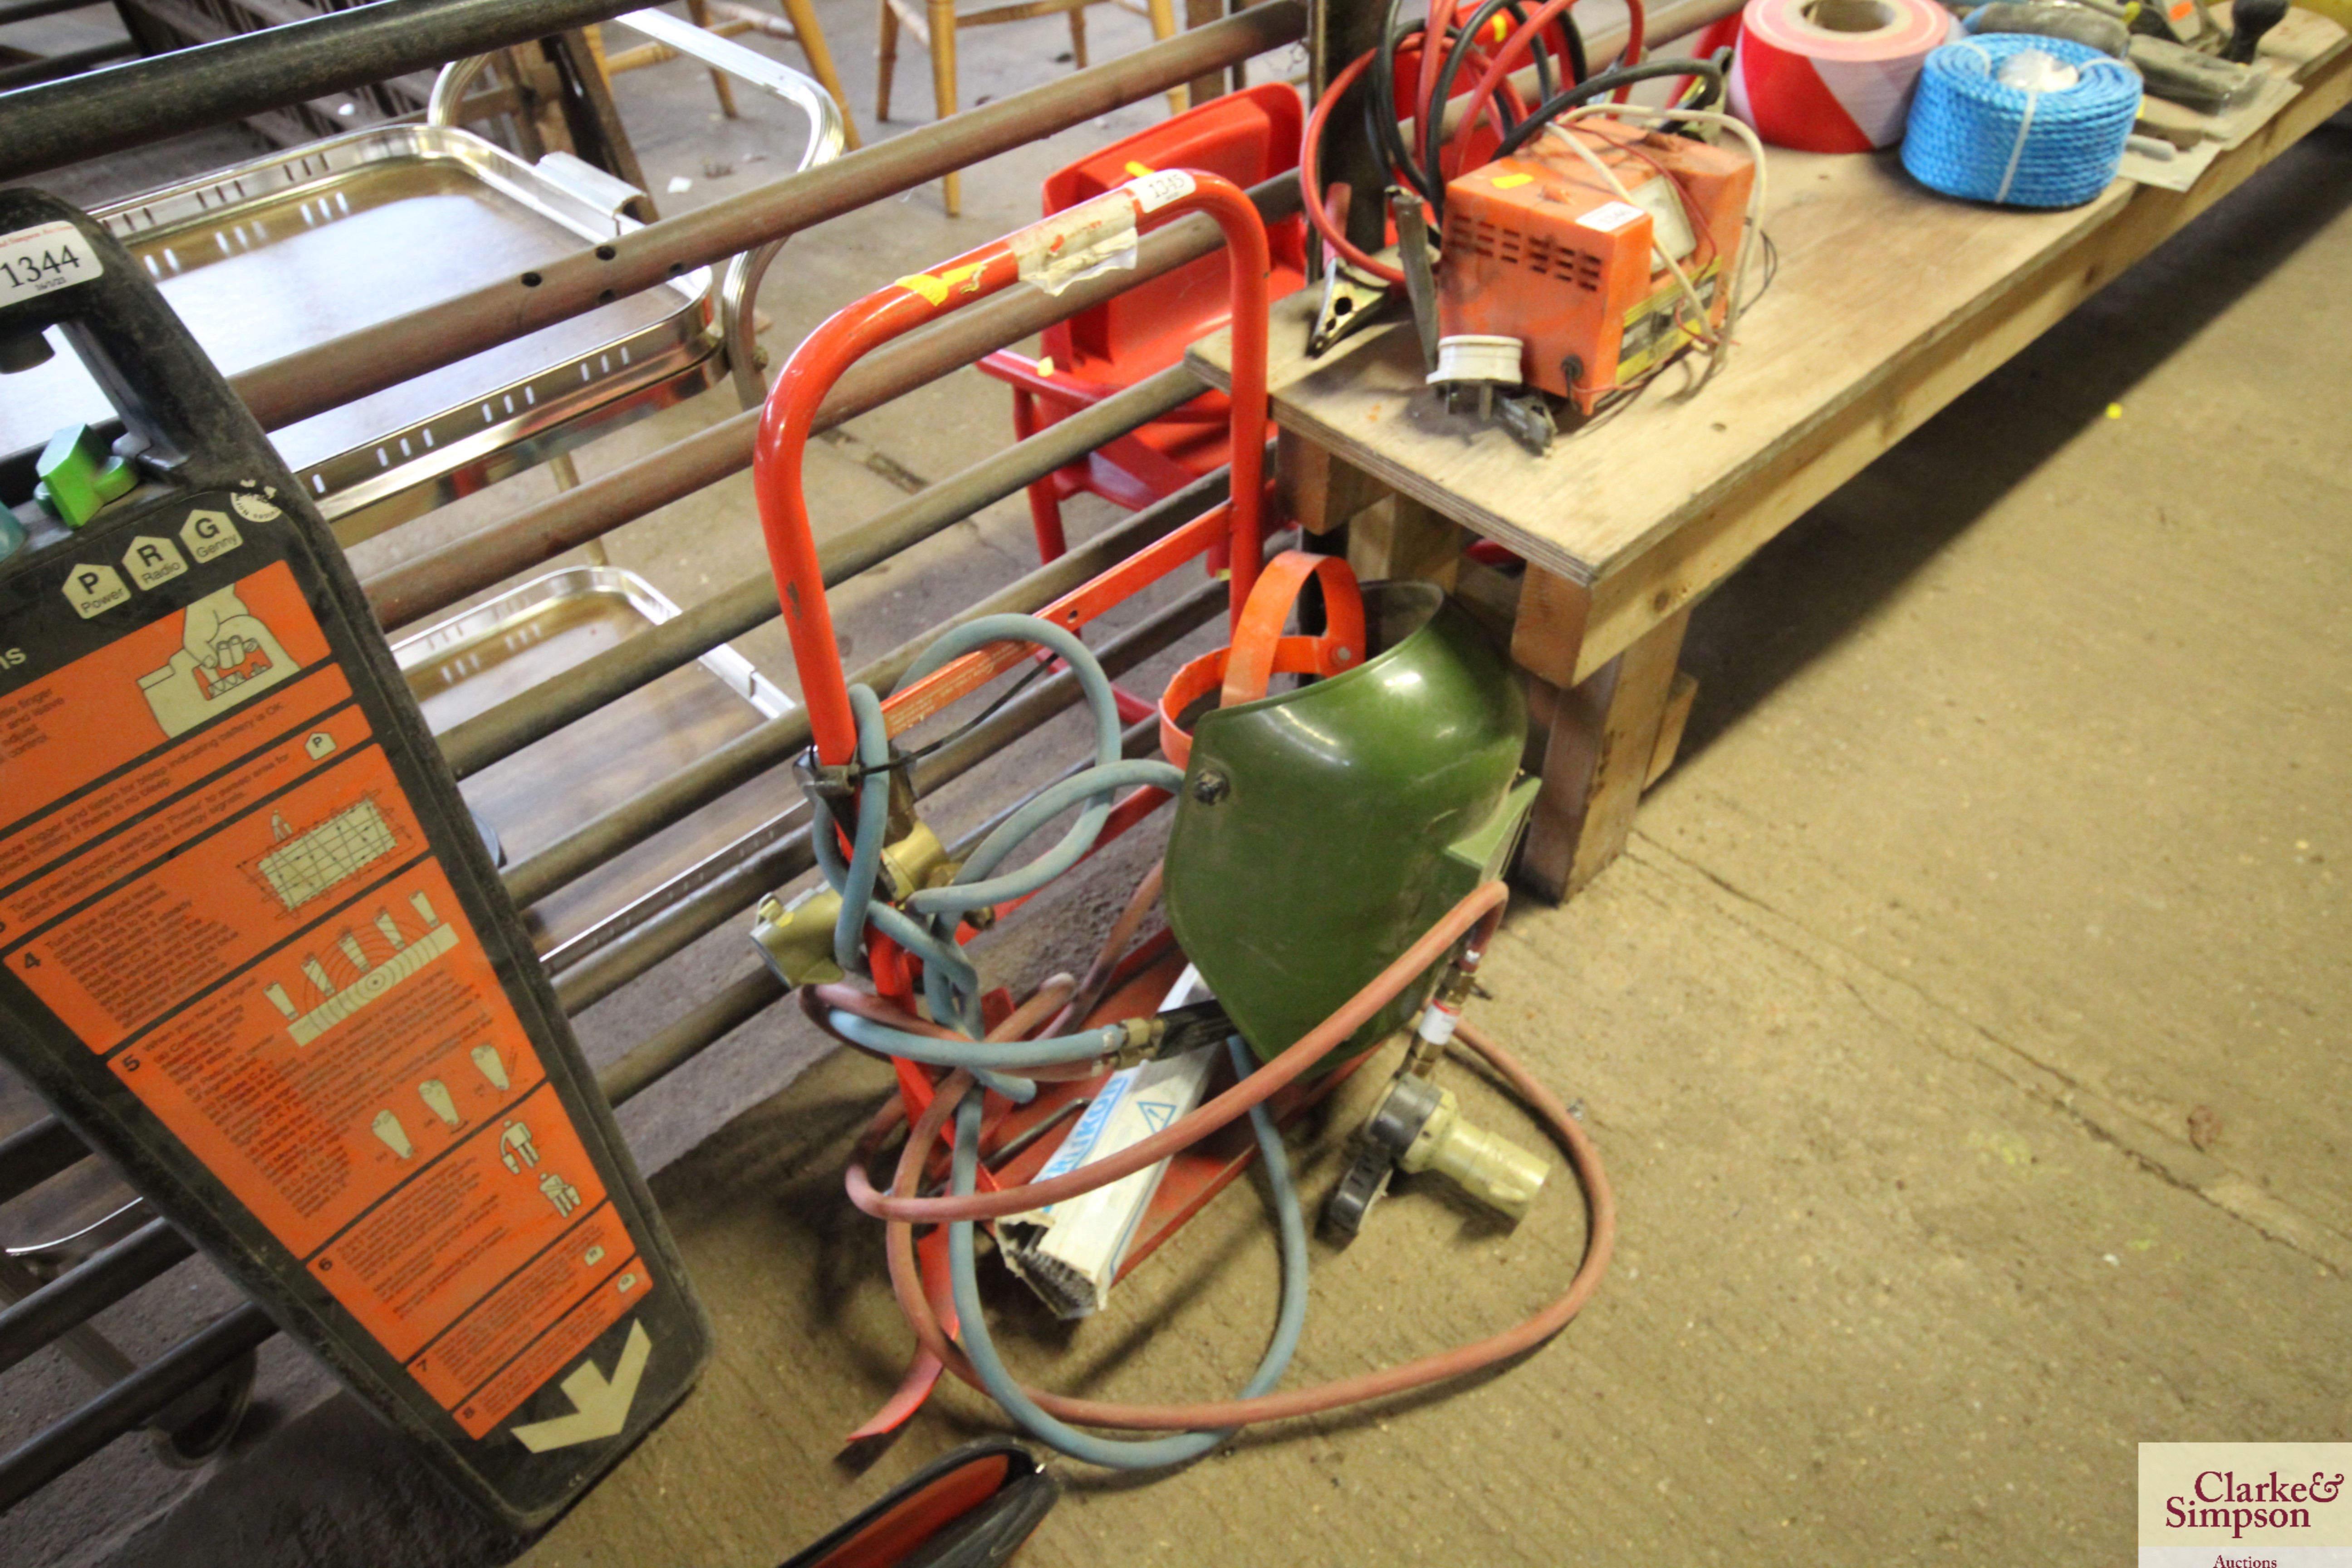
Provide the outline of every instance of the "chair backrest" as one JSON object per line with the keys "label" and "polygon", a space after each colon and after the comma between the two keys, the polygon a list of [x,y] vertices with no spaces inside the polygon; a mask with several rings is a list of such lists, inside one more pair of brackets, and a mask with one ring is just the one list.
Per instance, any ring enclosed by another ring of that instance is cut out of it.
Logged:
{"label": "chair backrest", "polygon": [[[1104,148],[1047,177],[1043,188],[1045,216],[1051,216],[1147,173],[1168,168],[1189,168],[1219,174],[1246,188],[1297,165],[1305,110],[1296,89],[1281,83],[1264,83],[1210,101]],[[1186,346],[1225,323],[1230,313],[1226,261],[1220,252],[1134,289],[1042,333],[1042,346],[1057,366],[1083,379],[1124,385],[1178,363]],[[1270,298],[1281,298],[1305,285],[1304,219],[1294,217],[1270,226]]]}

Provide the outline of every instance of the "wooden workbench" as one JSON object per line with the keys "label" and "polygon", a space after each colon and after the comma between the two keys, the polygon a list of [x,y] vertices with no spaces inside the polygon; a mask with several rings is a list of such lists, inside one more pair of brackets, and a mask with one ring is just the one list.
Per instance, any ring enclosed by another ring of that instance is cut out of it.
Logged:
{"label": "wooden workbench", "polygon": [[[1640,792],[1668,763],[1690,692],[1675,668],[1691,604],[1795,519],[2352,99],[2352,43],[2336,26],[2297,9],[2265,41],[2266,59],[2301,89],[2180,194],[2119,181],[2087,205],[2049,214],[2001,209],[1940,198],[1907,178],[1895,155],[1832,156],[1771,151],[1765,226],[1779,253],[1775,280],[1743,319],[1725,369],[1693,395],[1696,356],[1581,430],[1570,424],[1548,457],[1534,458],[1501,429],[1448,415],[1423,382],[1417,338],[1407,322],[1367,330],[1312,361],[1304,347],[1317,301],[1311,289],[1276,306],[1268,378],[1280,439],[1279,486],[1295,519],[1317,532],[1361,518],[1349,551],[1362,570],[1450,577],[1464,528],[1526,559],[1512,645],[1549,733],[1542,766],[1545,783],[1521,865],[1522,878],[1555,899],[1583,886],[1623,845]],[[1222,333],[1196,346],[1189,363],[1221,386],[1229,384],[1229,340]]]}

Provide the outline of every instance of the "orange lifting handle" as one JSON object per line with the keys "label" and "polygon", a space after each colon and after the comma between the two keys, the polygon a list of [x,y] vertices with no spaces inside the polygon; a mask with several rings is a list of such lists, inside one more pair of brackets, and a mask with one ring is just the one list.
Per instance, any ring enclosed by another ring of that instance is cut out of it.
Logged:
{"label": "orange lifting handle", "polygon": [[[1332,676],[1358,667],[1366,659],[1366,621],[1360,586],[1343,557],[1284,552],[1266,566],[1244,606],[1232,646],[1192,660],[1179,669],[1163,696],[1159,712],[1162,752],[1177,767],[1188,766],[1192,735],[1180,725],[1182,713],[1209,691],[1218,690],[1221,708],[1265,698],[1274,674]],[[1321,579],[1328,629],[1319,637],[1281,635],[1300,592],[1310,579]]]}

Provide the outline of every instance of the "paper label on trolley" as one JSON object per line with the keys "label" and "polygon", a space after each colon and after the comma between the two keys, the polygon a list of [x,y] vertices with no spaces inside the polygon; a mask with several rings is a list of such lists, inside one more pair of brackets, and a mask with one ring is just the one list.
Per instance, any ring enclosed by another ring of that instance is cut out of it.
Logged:
{"label": "paper label on trolley", "polygon": [[1580,226],[1601,232],[1612,232],[1645,215],[1642,207],[1622,201],[1613,201],[1594,208],[1576,219]]}
{"label": "paper label on trolley", "polygon": [[94,279],[103,275],[102,261],[73,223],[58,220],[0,237],[0,307]]}
{"label": "paper label on trolley", "polygon": [[1191,174],[1182,170],[1155,172],[1131,181],[1127,189],[1135,199],[1139,214],[1148,216],[1172,203],[1193,194],[1196,184]]}
{"label": "paper label on trolley", "polygon": [[1134,268],[1138,255],[1137,200],[1130,196],[1132,185],[1106,194],[1010,236],[1006,242],[1015,255],[1019,278],[1056,297],[1077,281],[1110,270]]}
{"label": "paper label on trolley", "polygon": [[[1170,1163],[1162,1161],[1095,1190],[1000,1222],[998,1239],[1007,1266],[1031,1284],[1060,1317],[1087,1316],[1103,1306]],[[1187,1114],[1199,1104],[1222,1049],[1213,1046],[1115,1072],[1096,1090],[1093,1101],[1036,1179],[1051,1179],[1132,1146]],[[1196,968],[1188,966],[1160,1005],[1162,1013],[1204,995]]]}

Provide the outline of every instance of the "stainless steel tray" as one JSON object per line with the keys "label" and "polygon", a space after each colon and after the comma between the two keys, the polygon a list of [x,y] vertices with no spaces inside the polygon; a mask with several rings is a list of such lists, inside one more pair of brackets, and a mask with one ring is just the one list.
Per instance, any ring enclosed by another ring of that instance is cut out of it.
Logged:
{"label": "stainless steel tray", "polygon": [[[461,788],[470,806],[495,830],[511,862],[524,859],[761,721],[793,710],[796,701],[732,648],[722,646],[467,779]],[[610,566],[579,566],[551,573],[394,644],[393,652],[436,733],[575,668],[586,659],[678,614],[675,605],[635,573]],[[669,886],[775,815],[779,804],[767,787],[737,792],[608,862],[525,911],[541,952],[568,963],[643,920],[646,895]]]}
{"label": "stainless steel tray", "polygon": [[[223,370],[231,374],[504,278],[639,226],[615,210],[635,191],[566,153],[528,163],[467,131],[429,124],[369,130],[263,158],[114,204],[93,214],[131,250]],[[273,433],[274,444],[348,544],[580,444],[599,429],[702,391],[726,374],[708,268]],[[108,418],[109,405],[69,352],[11,378],[0,414],[0,453],[39,446],[61,424]]]}

